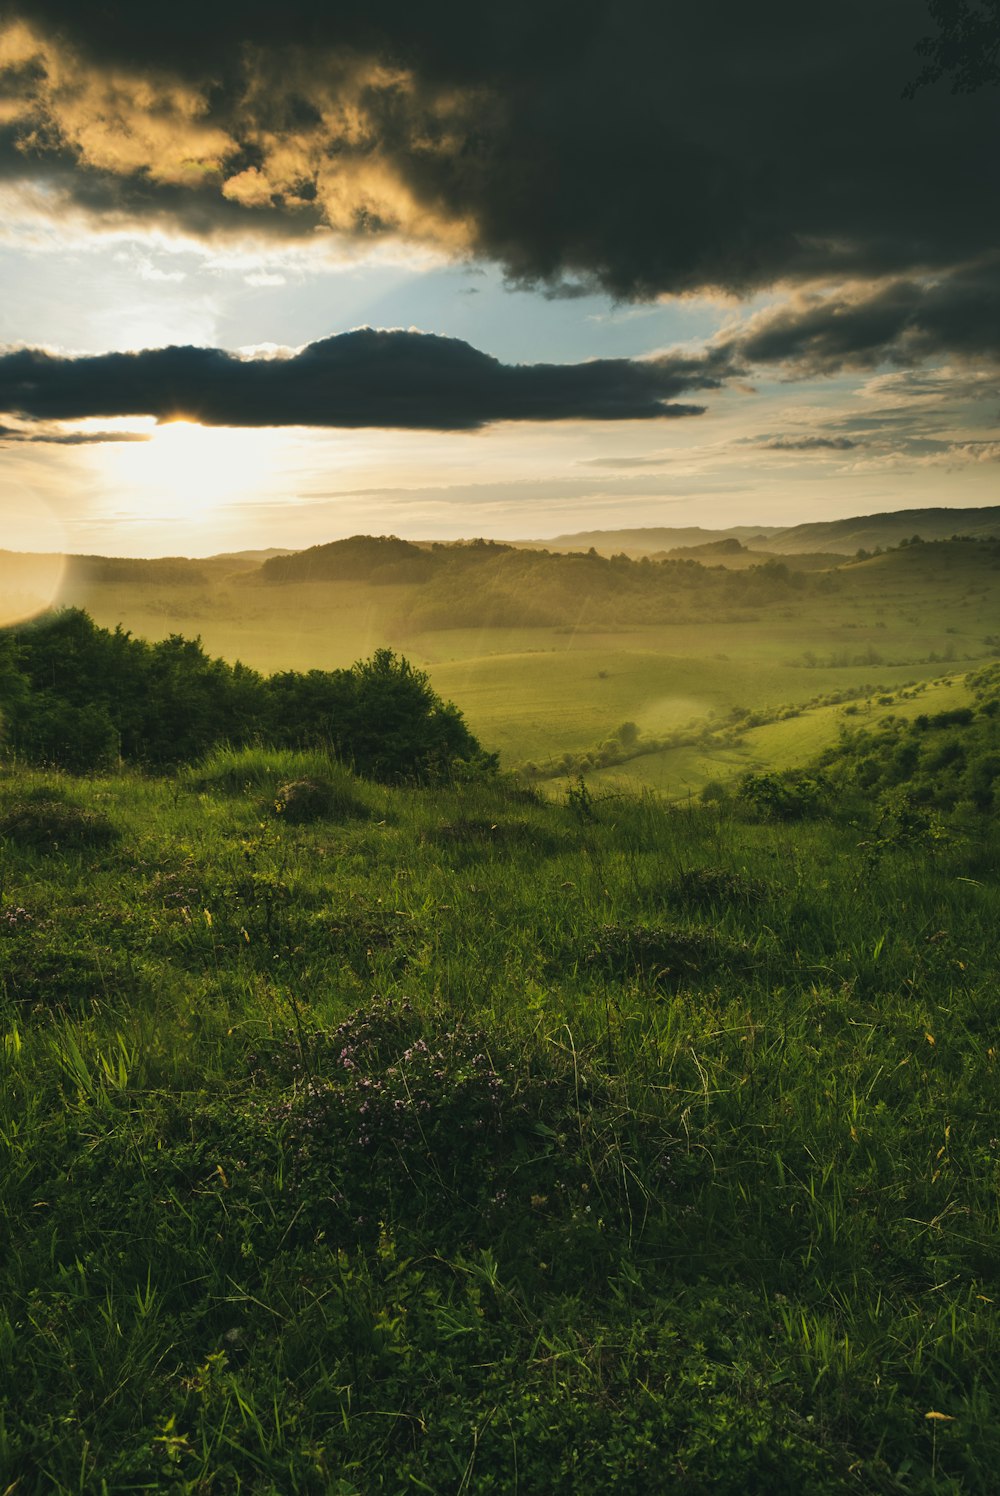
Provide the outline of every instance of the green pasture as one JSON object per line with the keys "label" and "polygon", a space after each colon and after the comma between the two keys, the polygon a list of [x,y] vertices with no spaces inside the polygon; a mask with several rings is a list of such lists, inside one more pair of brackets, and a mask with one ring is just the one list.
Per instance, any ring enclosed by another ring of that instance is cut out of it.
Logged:
{"label": "green pasture", "polygon": [[[968,704],[971,696],[962,675],[918,683],[914,689],[894,690],[848,702],[802,709],[801,713],[741,731],[735,743],[711,742],[638,756],[619,766],[593,770],[587,775],[595,788],[605,792],[623,790],[634,794],[650,790],[675,800],[697,795],[712,781],[726,783],[742,773],[796,768],[816,758],[847,729],[872,728],[889,715],[909,720],[923,713],[932,714]],[[565,793],[565,783],[557,779],[545,783],[545,792],[554,797]]]}
{"label": "green pasture", "polygon": [[[593,790],[544,805],[512,780],[485,779],[448,790],[392,790],[354,779],[322,754],[222,752],[170,779],[124,773],[90,780],[8,769],[0,779],[0,1240],[0,1488],[14,1496],[98,1496],[161,1491],[183,1496],[393,1496],[401,1491],[709,1496],[992,1496],[1000,1453],[1000,1257],[997,1217],[997,855],[995,820],[965,811],[923,842],[884,841],[860,855],[859,800],[796,824],[747,822],[734,807],[685,808]],[[313,822],[276,814],[282,784],[327,777],[334,793]]]}

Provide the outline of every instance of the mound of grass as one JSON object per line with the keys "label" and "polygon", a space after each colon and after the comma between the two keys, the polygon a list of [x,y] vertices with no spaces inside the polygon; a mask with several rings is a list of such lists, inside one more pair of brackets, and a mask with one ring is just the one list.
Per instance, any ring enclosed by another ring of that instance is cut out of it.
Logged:
{"label": "mound of grass", "polygon": [[713,931],[694,928],[672,928],[659,926],[607,924],[594,932],[586,943],[584,964],[618,979],[639,978],[654,986],[671,986],[709,976],[722,970],[735,974],[745,971],[750,964],[749,947],[729,940]]}
{"label": "mound of grass", "polygon": [[762,880],[750,877],[746,873],[716,866],[686,868],[669,881],[666,891],[669,902],[696,909],[706,909],[731,907],[748,909],[758,906],[768,895],[768,885]]}
{"label": "mound of grass", "polygon": [[292,780],[278,788],[275,799],[275,812],[289,824],[305,824],[325,820],[343,820],[352,817],[364,817],[369,814],[367,805],[344,783],[335,783],[328,778],[311,777]]}
{"label": "mound of grass", "polygon": [[9,801],[0,812],[0,835],[23,847],[54,854],[65,850],[98,849],[107,847],[118,839],[118,829],[104,814],[70,801],[60,791],[36,791]]}
{"label": "mound of grass", "polygon": [[33,923],[24,910],[8,912],[0,922],[0,987],[6,997],[23,1009],[42,1011],[64,1010],[79,1013],[86,1013],[94,1002],[107,997],[123,978],[122,964],[116,956],[101,957],[95,950],[57,935],[42,925]]}
{"label": "mound of grass", "polygon": [[[313,1239],[318,1231],[334,1237],[378,1238],[387,1199],[392,1199],[398,1226],[433,1231],[439,1246],[481,1251],[500,1238],[533,1275],[542,1249],[548,1262],[545,1271],[576,1283],[597,1270],[628,1236],[635,1207],[621,1178],[622,1132],[637,1129],[645,1136],[643,1172],[652,1162],[657,1189],[686,1187],[697,1172],[671,1163],[663,1120],[626,1121],[625,1096],[585,1061],[518,1045],[487,1027],[465,1023],[438,1005],[423,1013],[406,999],[378,998],[351,1013],[337,1028],[290,1034],[262,1062],[266,1077],[280,1077],[280,1091],[265,1107],[266,1131],[282,1134],[298,1239]],[[592,1199],[600,1202],[602,1219],[590,1221]]]}
{"label": "mound of grass", "polygon": [[408,957],[407,941],[412,938],[412,921],[403,913],[379,908],[363,907],[336,911],[321,911],[313,917],[303,937],[309,949],[335,955],[361,977],[370,977],[376,955],[389,955],[391,969],[398,971],[405,967]]}
{"label": "mound of grass", "polygon": [[328,778],[341,767],[327,754],[319,751],[301,752],[257,746],[242,748],[220,747],[208,754],[194,767],[179,771],[177,781],[193,791],[236,796],[255,794],[273,799],[278,785],[298,779],[311,777]]}
{"label": "mound of grass", "polygon": [[195,768],[180,772],[179,782],[195,792],[234,796],[256,796],[268,803],[289,823],[301,824],[324,819],[333,821],[367,817],[371,812],[360,783],[350,770],[326,752],[284,750],[256,747],[243,749],[216,749]]}

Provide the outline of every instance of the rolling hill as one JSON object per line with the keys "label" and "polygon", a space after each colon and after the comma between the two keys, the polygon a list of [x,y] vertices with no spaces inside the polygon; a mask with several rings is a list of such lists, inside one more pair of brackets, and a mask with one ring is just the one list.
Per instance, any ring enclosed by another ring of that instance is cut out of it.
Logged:
{"label": "rolling hill", "polygon": [[1000,536],[1000,505],[981,508],[921,508],[837,520],[809,522],[785,528],[761,525],[712,530],[695,527],[673,529],[660,527],[580,532],[520,544],[553,550],[595,549],[602,554],[624,553],[636,556],[670,552],[682,547],[701,547],[732,539],[740,540],[748,549],[790,555],[801,553],[831,552],[852,556],[860,549],[890,548],[917,535],[924,540],[947,539],[957,535],[985,538]]}

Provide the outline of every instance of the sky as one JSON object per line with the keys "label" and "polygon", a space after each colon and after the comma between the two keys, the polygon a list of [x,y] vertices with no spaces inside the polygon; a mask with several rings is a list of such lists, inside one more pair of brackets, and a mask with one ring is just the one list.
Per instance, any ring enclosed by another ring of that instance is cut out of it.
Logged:
{"label": "sky", "polygon": [[188,554],[313,545],[360,532],[423,538],[544,538],[595,527],[777,525],[922,506],[982,507],[1000,496],[1000,17],[996,0],[855,0],[690,6],[664,0],[514,0],[490,8],[437,0],[287,0],[281,5],[176,2],[164,13],[118,0],[0,3],[0,548],[128,555]]}

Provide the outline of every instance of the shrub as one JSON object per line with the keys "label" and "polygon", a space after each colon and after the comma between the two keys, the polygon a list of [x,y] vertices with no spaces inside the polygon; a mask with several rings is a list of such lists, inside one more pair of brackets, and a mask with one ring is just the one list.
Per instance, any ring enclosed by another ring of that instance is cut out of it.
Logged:
{"label": "shrub", "polygon": [[104,706],[96,703],[73,704],[48,691],[34,692],[15,720],[13,736],[16,748],[31,762],[64,769],[72,773],[83,774],[109,768],[116,761],[118,750],[118,735]]}
{"label": "shrub", "polygon": [[814,776],[797,770],[785,774],[768,773],[745,773],[737,783],[737,802],[753,819],[764,820],[791,821],[810,818],[822,813],[831,787],[824,776]]}
{"label": "shrub", "polygon": [[348,670],[283,672],[267,679],[241,665],[207,657],[199,641],[175,635],[153,644],[98,627],[83,610],[67,608],[0,636],[0,671],[7,737],[11,747],[31,761],[82,772],[106,766],[118,758],[160,770],[191,764],[226,742],[237,746],[255,742],[290,748],[329,748],[364,775],[388,783],[441,781],[496,770],[497,756],[486,753],[469,730],[458,708],[436,696],[426,675],[386,648]]}
{"label": "shrub", "polygon": [[495,771],[497,756],[486,754],[467,727],[460,709],[436,695],[425,672],[415,669],[406,659],[383,647],[368,660],[357,663],[349,673],[350,691],[341,722],[333,724],[335,746],[360,774],[388,783],[440,781],[456,777],[462,765],[482,771]]}

